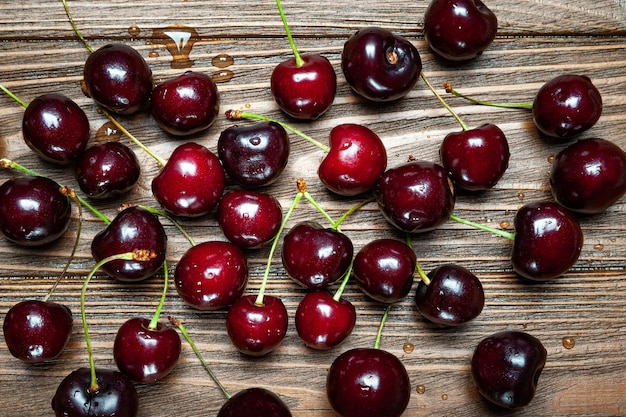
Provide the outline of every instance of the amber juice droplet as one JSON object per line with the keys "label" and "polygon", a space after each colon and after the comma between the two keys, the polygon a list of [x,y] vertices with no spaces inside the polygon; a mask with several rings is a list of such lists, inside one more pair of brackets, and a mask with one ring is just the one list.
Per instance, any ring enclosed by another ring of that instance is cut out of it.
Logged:
{"label": "amber juice droplet", "polygon": [[406,342],[405,344],[404,342],[403,348],[404,352],[408,354],[413,352],[414,350],[414,346],[412,343],[408,342]]}
{"label": "amber juice droplet", "polygon": [[567,349],[572,349],[575,345],[575,339],[572,337],[567,336],[569,337],[563,337],[562,342],[563,346]]}
{"label": "amber juice droplet", "polygon": [[554,155],[550,155],[547,159],[548,163],[552,164],[556,158],[556,156]]}
{"label": "amber juice droplet", "polygon": [[155,44],[160,44],[165,46],[173,59],[169,66],[175,69],[183,69],[193,67],[194,61],[190,59],[190,54],[194,45],[199,38],[197,31],[193,28],[182,25],[173,25],[165,28],[154,29],[152,37]]}
{"label": "amber juice droplet", "polygon": [[217,83],[230,81],[234,76],[233,72],[229,70],[221,70],[219,71],[218,71],[212,75],[212,79]]}
{"label": "amber juice droplet", "polygon": [[141,32],[140,28],[137,25],[133,24],[128,29],[128,33],[132,36],[138,36]]}
{"label": "amber juice droplet", "polygon": [[594,244],[594,249],[597,250],[604,250],[604,245],[600,243],[595,245]]}
{"label": "amber juice droplet", "polygon": [[420,384],[416,386],[416,392],[420,394],[424,394],[426,390],[426,388],[425,386]]}
{"label": "amber juice droplet", "polygon": [[509,221],[502,221],[500,224],[500,228],[502,229],[506,229],[510,228],[511,225]]}
{"label": "amber juice droplet", "polygon": [[234,58],[226,54],[221,53],[223,54],[219,54],[212,58],[212,65],[218,68],[225,68],[230,66],[234,64]]}
{"label": "amber juice droplet", "polygon": [[115,125],[110,121],[105,122],[96,132],[95,137],[96,141],[101,142],[108,142],[119,141],[121,137],[121,133]]}
{"label": "amber juice droplet", "polygon": [[444,401],[448,399],[448,395],[446,394],[442,394],[442,400],[444,400]]}
{"label": "amber juice droplet", "polygon": [[517,197],[520,200],[524,200],[525,196],[523,192],[518,192]]}

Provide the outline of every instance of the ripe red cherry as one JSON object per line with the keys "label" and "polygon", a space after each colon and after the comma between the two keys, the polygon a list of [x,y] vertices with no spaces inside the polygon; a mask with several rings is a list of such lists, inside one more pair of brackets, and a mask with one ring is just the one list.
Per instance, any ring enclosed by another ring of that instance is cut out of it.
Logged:
{"label": "ripe red cherry", "polygon": [[257,388],[255,387],[242,390],[235,394],[225,402],[218,413],[217,417],[291,417],[292,415],[285,403],[273,392],[263,388]]}
{"label": "ripe red cherry", "polygon": [[166,164],[152,181],[152,191],[155,198],[165,210],[177,216],[190,217],[199,217],[207,214],[216,207],[223,193],[225,186],[225,173],[217,156],[207,148],[197,143],[189,142],[177,147],[172,153]]}
{"label": "ripe red cherry", "polygon": [[6,181],[0,186],[0,233],[9,240],[17,244],[25,246],[38,246],[50,243],[61,237],[68,229],[71,219],[71,200],[60,192],[60,187],[56,182],[44,177],[36,177],[26,176],[13,178]]}
{"label": "ripe red cherry", "polygon": [[151,114],[159,125],[168,133],[179,136],[188,135],[204,130],[212,125],[219,111],[220,98],[216,84],[210,76],[204,73],[195,71],[188,71],[183,74],[165,81],[154,88],[151,99]]}
{"label": "ripe red cherry", "polygon": [[539,340],[530,334],[519,331],[501,331],[481,340],[474,350],[471,362],[471,374],[480,394],[490,402],[506,408],[518,408],[528,405],[534,397],[539,377],[545,365],[547,357],[547,351]]}
{"label": "ripe red cherry", "polygon": [[324,290],[308,292],[299,303],[296,311],[295,320],[296,329],[299,336],[307,346],[320,350],[327,350],[339,345],[351,334],[356,322],[356,311],[354,305],[343,297],[337,300]]}
{"label": "ripe red cherry", "polygon": [[119,329],[114,340],[113,355],[118,369],[133,381],[145,383],[154,382],[161,379],[170,373],[177,363],[181,350],[181,341],[175,329],[157,322],[156,328],[150,328],[150,320],[139,317],[128,319]]}
{"label": "ripe red cherry", "polygon": [[174,279],[178,293],[187,304],[199,310],[217,310],[225,307],[235,302],[242,294],[245,289],[248,278],[248,268],[245,253],[232,243],[219,241],[207,241],[191,247],[180,259],[175,270]]}
{"label": "ripe red cherry", "polygon": [[353,196],[369,191],[373,188],[386,169],[387,165],[387,156],[386,149],[380,138],[371,130],[364,126],[353,124],[341,124],[331,130],[329,143],[330,149],[318,168],[318,176],[327,188],[340,195]]}
{"label": "ripe red cherry", "polygon": [[378,102],[396,100],[406,95],[417,83],[422,67],[421,59],[417,48],[408,40],[385,29],[377,27],[368,27],[359,30],[350,37],[344,45],[341,60],[342,69],[347,82],[354,91],[366,99]]}
{"label": "ripe red cherry", "polygon": [[591,214],[601,213],[621,198],[626,192],[626,153],[616,144],[607,140],[598,138],[580,139],[558,153],[551,166],[550,179],[551,191],[556,201],[570,210],[578,213]]}
{"label": "ripe red cherry", "polygon": [[67,306],[47,301],[33,300],[24,300],[11,307],[4,317],[3,328],[4,338],[10,353],[16,358],[28,363],[37,363],[52,360],[59,356],[69,341],[72,332],[73,320],[71,312]]}
{"label": "ripe red cherry", "polygon": [[77,158],[85,149],[90,137],[90,130],[89,121],[84,111],[71,99],[61,94],[45,94],[36,98],[26,107],[22,121],[22,131],[25,142],[34,152],[47,161],[63,165],[68,164]]}
{"label": "ripe red cherry", "polygon": [[507,139],[501,129],[492,124],[485,124],[476,128],[450,133],[445,137],[440,146],[440,156],[442,164],[449,172],[455,186],[470,191],[478,191],[492,188],[504,174],[508,166],[510,153]]}
{"label": "ripe red cherry", "polygon": [[435,163],[427,161],[413,161],[388,170],[382,176],[375,188],[375,195],[380,209],[385,219],[391,224],[402,231],[416,233],[426,232],[436,228],[448,219],[453,210],[455,201],[452,182],[445,168]]}
{"label": "ripe red cherry", "polygon": [[340,417],[400,417],[405,410],[410,399],[411,387],[409,376],[402,362],[394,355],[384,350],[371,348],[356,348],[345,352],[334,360],[328,372],[326,388],[328,400],[335,411]]}
{"label": "ripe red cherry", "polygon": [[426,10],[424,17],[424,32],[425,38],[431,49],[442,57],[452,61],[462,61],[472,59],[481,54],[495,40],[498,24],[496,15],[480,0],[432,0]]}
{"label": "ripe red cherry", "polygon": [[106,109],[118,114],[132,114],[147,106],[153,87],[152,71],[142,56],[133,48],[127,45],[119,43],[106,45],[91,53],[85,62],[83,74],[86,92],[95,102]]}

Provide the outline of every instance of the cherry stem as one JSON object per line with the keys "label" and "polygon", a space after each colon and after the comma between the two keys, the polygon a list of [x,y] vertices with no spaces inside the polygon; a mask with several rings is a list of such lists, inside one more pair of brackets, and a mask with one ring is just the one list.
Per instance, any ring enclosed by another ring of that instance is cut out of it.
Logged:
{"label": "cherry stem", "polygon": [[476,104],[494,107],[506,108],[523,109],[530,109],[534,106],[532,102],[516,103],[497,103],[485,101],[478,100],[470,97],[459,92],[453,88],[449,82],[445,82],[444,87],[447,93],[449,93],[473,103]]}
{"label": "cherry stem", "polygon": [[11,98],[23,107],[25,108],[28,106],[27,103],[22,100],[18,97],[6,87],[4,85],[0,84],[0,89],[1,89]]}
{"label": "cherry stem", "polygon": [[69,21],[75,33],[82,42],[88,51],[92,53],[94,52],[94,50],[89,44],[83,36],[75,23],[68,6],[66,2],[66,0],[61,0],[62,3]]}
{"label": "cherry stem", "polygon": [[[426,285],[430,285],[431,281],[421,266],[419,262],[416,261],[416,271],[418,274],[420,278]],[[412,240],[411,241],[411,236],[408,232],[406,235],[406,242],[408,246],[412,249],[413,249]]]}
{"label": "cherry stem", "polygon": [[423,71],[419,74],[427,86],[444,107],[446,108],[457,121],[460,125],[465,132],[470,128],[468,126],[454,110],[443,98],[434,88],[425,75]]}
{"label": "cherry stem", "polygon": [[356,211],[357,211],[365,205],[375,200],[375,196],[372,196],[356,204],[345,212],[333,225],[332,228],[336,230],[338,230],[340,224],[350,215]]}
{"label": "cherry stem", "polygon": [[466,219],[461,218],[455,215],[451,214],[450,219],[462,224],[470,226],[480,230],[486,231],[491,233],[511,240],[515,240],[515,233],[506,231],[474,222]]}
{"label": "cherry stem", "polygon": [[103,259],[96,263],[85,279],[81,290],[80,303],[81,318],[87,349],[91,373],[91,381],[89,389],[91,393],[97,392],[100,388],[97,381],[96,375],[95,362],[93,356],[93,352],[86,319],[85,298],[87,287],[93,276],[100,267],[109,262],[116,260],[125,260],[146,261],[154,258],[156,254],[148,250],[139,249],[131,252],[127,252],[110,256]]}
{"label": "cherry stem", "polygon": [[332,229],[337,230],[338,230],[339,223],[335,222],[328,214],[314,199],[308,192],[309,191],[304,191],[303,195],[304,195],[305,199],[315,208],[330,222],[331,226]]}
{"label": "cherry stem", "polygon": [[342,283],[341,284],[333,296],[333,300],[337,302],[339,302],[347,284],[352,274],[353,266],[353,262],[351,262],[346,272],[343,277]]}
{"label": "cherry stem", "polygon": [[153,330],[157,329],[158,323],[167,295],[169,288],[169,273],[166,260],[163,263],[164,279],[162,293],[159,302],[151,320],[148,326],[149,329]]}
{"label": "cherry stem", "polygon": [[182,225],[166,212],[163,210],[143,205],[138,205],[138,206],[156,215],[161,216],[165,218],[173,224],[183,235],[190,243],[192,246],[196,246],[196,242],[190,234],[184,229]]}
{"label": "cherry stem", "polygon": [[387,305],[387,306],[381,319],[376,338],[374,346],[375,349],[379,349],[381,341],[383,328],[386,321],[389,313],[392,307],[393,303],[391,303]]}
{"label": "cherry stem", "polygon": [[227,110],[225,114],[227,118],[232,120],[247,119],[253,119],[277,123],[283,128],[292,132],[303,138],[321,149],[327,153],[330,151],[330,147],[315,139],[301,131],[293,127],[286,123],[261,115],[253,113],[240,110]]}
{"label": "cherry stem", "polygon": [[199,350],[191,338],[184,325],[180,320],[172,316],[168,316],[168,320],[175,326],[179,329],[185,339],[188,343],[199,360],[209,375],[218,386],[223,393],[226,399],[230,399],[232,396],[221,383],[206,362],[203,357]]}
{"label": "cherry stem", "polygon": [[295,60],[298,67],[303,66],[304,62],[299,53],[296,46],[288,24],[285,15],[282,5],[280,0],[276,0],[276,2],[286,34],[288,38]]}

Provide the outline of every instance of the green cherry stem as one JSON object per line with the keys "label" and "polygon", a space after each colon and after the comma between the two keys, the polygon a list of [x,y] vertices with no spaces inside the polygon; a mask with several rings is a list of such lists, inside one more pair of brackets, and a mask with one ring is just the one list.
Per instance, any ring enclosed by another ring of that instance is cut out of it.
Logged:
{"label": "green cherry stem", "polygon": [[351,277],[353,268],[353,262],[351,262],[345,274],[344,275],[341,283],[337,290],[332,297],[334,301],[339,302],[347,284],[349,281]]}
{"label": "green cherry stem", "polygon": [[333,229],[338,230],[339,226],[348,216],[357,211],[364,206],[369,203],[375,201],[375,196],[372,196],[356,204],[345,212],[332,226]]}
{"label": "green cherry stem", "polygon": [[458,217],[458,216],[451,214],[450,219],[462,224],[470,226],[480,230],[486,231],[491,233],[511,240],[515,239],[515,232],[509,232],[499,229],[498,229],[478,223]]}
{"label": "green cherry stem", "polygon": [[166,260],[163,263],[164,279],[162,293],[159,302],[155,311],[148,326],[148,328],[152,330],[156,330],[158,325],[158,321],[160,317],[167,295],[169,288],[169,273]]}
{"label": "green cherry stem", "polygon": [[[420,278],[426,285],[430,285],[431,281],[430,279],[425,272],[419,262],[416,262],[416,267],[415,269],[418,274]],[[408,232],[406,235],[406,242],[408,246],[412,249],[413,249],[412,240],[411,241],[411,236]]]}
{"label": "green cherry stem", "polygon": [[455,90],[449,82],[445,82],[444,87],[447,93],[452,94],[460,98],[462,98],[472,103],[482,105],[494,107],[506,108],[521,109],[532,109],[533,105],[533,102],[515,103],[497,103],[485,101],[478,100],[470,97]]}
{"label": "green cherry stem", "polygon": [[164,217],[173,224],[190,243],[192,246],[196,246],[196,242],[190,234],[184,229],[182,225],[166,212],[163,210],[143,205],[138,205],[138,206],[158,216]]}
{"label": "green cherry stem", "polygon": [[65,12],[72,27],[74,31],[77,36],[81,41],[89,52],[93,53],[95,51],[94,50],[85,39],[75,23],[68,6],[66,0],[61,0],[65,10]]}
{"label": "green cherry stem", "polygon": [[6,87],[4,85],[0,84],[0,89],[1,89],[11,98],[20,105],[25,108],[29,105],[28,104],[15,95],[15,94]]}
{"label": "green cherry stem", "polygon": [[276,4],[281,17],[282,22],[292,50],[296,63],[298,67],[303,65],[304,61],[301,57],[298,51],[293,38],[280,0],[276,0]]}
{"label": "green cherry stem", "polygon": [[381,319],[380,324],[378,329],[374,346],[375,349],[380,349],[380,345],[381,341],[383,328],[388,316],[393,304],[394,303],[391,303],[387,305],[387,306]]}
{"label": "green cherry stem", "polygon": [[467,125],[456,112],[443,98],[434,88],[425,75],[423,71],[419,74],[427,86],[430,90],[440,102],[451,114],[457,121],[460,125],[465,132],[470,128]]}
{"label": "green cherry stem", "polygon": [[332,226],[331,227],[336,230],[338,230],[339,223],[335,222],[328,214],[314,199],[306,190],[303,194],[305,199],[329,221]]}

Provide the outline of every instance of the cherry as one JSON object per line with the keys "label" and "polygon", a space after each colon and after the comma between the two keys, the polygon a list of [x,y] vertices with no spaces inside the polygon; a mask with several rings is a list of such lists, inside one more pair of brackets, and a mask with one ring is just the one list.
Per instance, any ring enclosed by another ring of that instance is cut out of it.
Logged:
{"label": "cherry", "polygon": [[152,71],[142,56],[133,48],[127,45],[119,43],[113,43],[104,46],[92,52],[86,60],[83,71],[85,91],[97,104],[110,111],[121,114],[133,114],[147,106],[153,87]]}
{"label": "cherry", "polygon": [[279,229],[282,221],[282,208],[278,200],[269,194],[259,192],[243,190],[231,190],[224,194],[218,206],[218,223],[222,231],[228,240],[243,249],[256,249],[268,242],[275,236]]}
{"label": "cherry", "polygon": [[600,138],[586,138],[578,141],[568,146],[557,154],[552,164],[550,174],[550,182],[552,194],[557,202],[574,212],[586,214],[596,214],[604,211],[623,196],[626,192],[626,154],[616,143]]}
{"label": "cherry", "polygon": [[359,30],[351,36],[344,45],[341,58],[341,64],[342,70],[348,84],[356,93],[369,100],[377,102],[396,100],[406,95],[416,84],[422,68],[422,62],[417,48],[408,40],[385,29],[377,27],[368,27]]}
{"label": "cherry", "polygon": [[159,125],[170,134],[179,136],[188,135],[204,130],[212,125],[219,111],[220,98],[216,84],[210,76],[204,73],[195,71],[188,71],[176,77],[163,82],[154,88],[150,102],[152,115]]}
{"label": "cherry", "polygon": [[10,241],[23,246],[41,246],[52,242],[60,238],[67,230],[71,221],[71,203],[69,198],[60,192],[60,185],[48,178],[39,176],[26,176],[11,178],[0,185],[0,233]]}
{"label": "cherry", "polygon": [[518,408],[528,405],[534,397],[538,380],[546,362],[547,356],[547,351],[539,340],[526,332],[508,330],[496,333],[480,341],[474,351],[471,360],[471,374],[480,394],[489,401],[500,406],[508,408]]}
{"label": "cherry", "polygon": [[375,189],[376,199],[384,218],[391,224],[400,230],[413,233],[421,233],[435,229],[449,218],[453,210],[455,201],[452,182],[445,168],[438,164],[427,161],[411,161],[386,171],[379,181]]}
{"label": "cherry", "polygon": [[219,410],[217,417],[248,417],[252,416],[259,417],[291,417],[292,415],[285,403],[273,392],[263,388],[254,387],[242,390],[229,398]]}
{"label": "cherry", "polygon": [[90,197],[96,199],[104,199],[126,194],[137,184],[141,171],[141,167],[134,151],[127,146],[120,142],[102,142],[88,148],[79,157],[75,166],[75,178],[81,190]]}
{"label": "cherry", "polygon": [[353,268],[354,276],[359,287],[366,295],[375,300],[386,303],[391,303],[399,301],[407,296],[412,287],[416,265],[416,256],[411,247],[404,243],[395,239],[381,238],[372,241],[363,246],[355,256]]}
{"label": "cherry", "polygon": [[475,58],[491,45],[496,35],[498,24],[497,16],[480,0],[431,0],[424,16],[424,36],[431,49],[443,58],[453,61],[463,61]]}
{"label": "cherry", "polygon": [[[276,181],[287,165],[290,152],[290,144],[288,135],[284,128],[277,123],[263,121],[251,126],[233,126],[226,129],[219,136],[217,147],[218,156],[223,165],[225,171],[232,180],[245,187],[259,187],[269,185]],[[228,111],[226,117],[231,117]]]}
{"label": "cherry", "polygon": [[69,340],[72,332],[73,324],[72,314],[69,308],[64,305],[48,301],[32,300],[24,300],[11,307],[4,317],[3,328],[3,334],[10,353],[16,358],[27,363],[37,363],[51,360],[57,358],[62,352]]}
{"label": "cherry", "polygon": [[229,242],[215,241],[207,241],[191,247],[180,259],[175,270],[175,282],[178,293],[185,303],[199,310],[218,310],[232,304],[241,297],[248,280],[248,272],[247,259],[241,249]]}
{"label": "cherry", "polygon": [[152,181],[152,191],[155,198],[165,210],[177,216],[192,217],[199,217],[207,214],[216,207],[223,193],[225,186],[225,173],[217,156],[207,148],[197,143],[190,142],[178,146],[172,153],[166,164]]}

